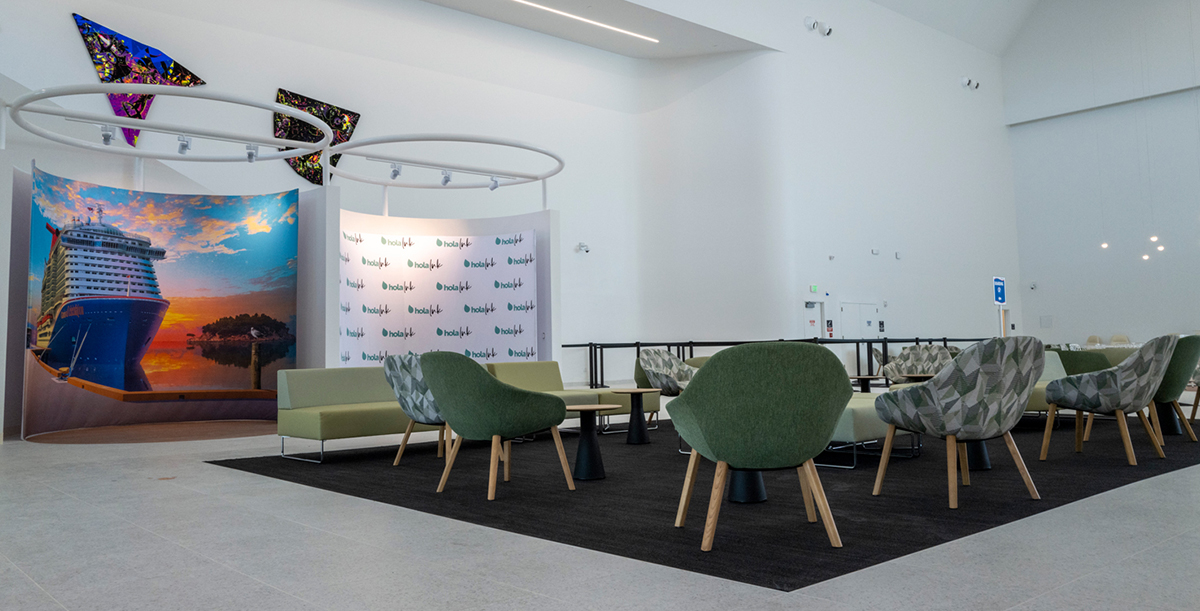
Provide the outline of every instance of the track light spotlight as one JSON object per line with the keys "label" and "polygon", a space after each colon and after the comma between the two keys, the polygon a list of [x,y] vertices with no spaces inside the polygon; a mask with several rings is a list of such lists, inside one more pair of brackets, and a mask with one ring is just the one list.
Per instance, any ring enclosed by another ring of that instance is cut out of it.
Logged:
{"label": "track light spotlight", "polygon": [[191,149],[192,141],[191,137],[180,135],[178,138],[179,144],[178,148],[178,152],[181,156],[185,154]]}
{"label": "track light spotlight", "polygon": [[246,149],[247,161],[250,163],[254,163],[257,158],[259,153],[259,149],[258,145],[252,144],[247,144]]}
{"label": "track light spotlight", "polygon": [[960,81],[963,88],[970,90],[974,90],[979,89],[980,83],[968,77],[963,76]]}
{"label": "track light spotlight", "polygon": [[832,32],[832,28],[826,23],[819,21],[813,17],[807,16],[805,19],[805,28],[811,31],[815,31],[823,36],[830,36]]}
{"label": "track light spotlight", "polygon": [[442,173],[441,185],[444,186],[448,185],[451,181],[451,173],[447,170],[443,170]]}
{"label": "track light spotlight", "polygon": [[108,125],[102,125],[100,126],[102,141],[105,146],[110,146],[115,134],[115,127]]}
{"label": "track light spotlight", "polygon": [[490,177],[489,190],[493,191],[497,189],[499,185],[498,180],[495,176]]}
{"label": "track light spotlight", "polygon": [[401,173],[401,168],[400,164],[392,163],[391,166],[391,172],[390,176],[391,180],[395,180],[400,177]]}

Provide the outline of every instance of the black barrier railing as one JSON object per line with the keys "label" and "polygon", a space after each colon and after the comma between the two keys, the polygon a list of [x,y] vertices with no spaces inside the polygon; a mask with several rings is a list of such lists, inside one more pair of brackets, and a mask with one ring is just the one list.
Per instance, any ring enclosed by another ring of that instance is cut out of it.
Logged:
{"label": "black barrier railing", "polygon": [[989,338],[885,338],[844,339],[820,338],[764,340],[727,341],[641,342],[616,342],[563,344],[563,348],[588,348],[589,388],[606,388],[604,371],[605,351],[617,349],[635,349],[636,353],[635,358],[639,356],[642,348],[664,348],[672,352],[681,359],[694,357],[695,348],[722,348],[754,343],[775,342],[803,342],[821,344],[855,344],[856,356],[856,375],[862,376],[862,345],[866,345],[866,362],[868,375],[875,375],[873,348],[875,344],[880,344],[883,361],[880,366],[886,365],[889,357],[888,350],[890,345],[915,345],[940,343],[948,347],[949,343],[975,343]]}

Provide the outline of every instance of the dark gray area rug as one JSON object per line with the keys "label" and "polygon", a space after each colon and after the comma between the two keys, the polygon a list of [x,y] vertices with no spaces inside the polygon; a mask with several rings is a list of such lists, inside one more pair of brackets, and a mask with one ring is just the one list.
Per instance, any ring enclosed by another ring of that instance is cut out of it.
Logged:
{"label": "dark gray area rug", "polygon": [[[391,465],[397,446],[329,453],[324,464],[306,464],[273,456],[217,461],[213,464],[531,536],[779,590],[790,591],[1000,525],[1159,474],[1200,463],[1200,445],[1180,436],[1167,436],[1166,459],[1158,459],[1137,419],[1128,420],[1139,465],[1128,466],[1114,420],[1098,420],[1083,454],[1074,453],[1073,419],[1065,418],[1053,437],[1048,461],[1038,462],[1043,420],[1029,418],[1013,433],[1043,500],[1031,500],[1002,440],[989,441],[993,470],[972,472],[971,487],[959,487],[959,510],[948,509],[945,443],[928,437],[920,458],[891,460],[881,497],[871,495],[878,459],[861,455],[857,470],[818,469],[845,547],[831,548],[821,523],[807,523],[797,475],[793,469],[765,473],[768,501],[757,504],[723,503],[712,553],[699,551],[715,464],[702,461],[686,528],[672,527],[688,459],[677,452],[677,439],[669,421],[651,435],[651,445],[626,446],[623,435],[601,436],[607,479],[578,482],[576,492],[568,491],[551,439],[544,433],[532,442],[513,445],[512,482],[499,484],[496,501],[487,502],[489,444],[465,442],[443,494],[435,493],[444,463],[431,443],[410,446],[399,467]],[[577,437],[564,434],[564,442],[572,465]],[[822,456],[817,462],[847,461],[848,456]]]}

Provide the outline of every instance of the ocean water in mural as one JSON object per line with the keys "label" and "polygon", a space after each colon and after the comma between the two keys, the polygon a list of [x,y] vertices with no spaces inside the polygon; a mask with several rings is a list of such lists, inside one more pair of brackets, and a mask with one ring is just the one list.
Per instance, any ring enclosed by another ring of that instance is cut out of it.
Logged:
{"label": "ocean water in mural", "polygon": [[[205,84],[202,79],[161,51],[125,36],[77,14],[72,14],[101,82],[108,83],[152,84],[188,87]],[[115,114],[119,116],[145,119],[155,96],[151,95],[110,94],[108,98]],[[124,137],[131,146],[136,146],[139,130],[123,128]]]}
{"label": "ocean water in mural", "polygon": [[251,388],[251,367],[260,373],[263,388],[274,387],[274,371],[295,365],[297,191],[255,196],[178,195],[123,190],[66,179],[35,170],[31,222],[28,325],[29,345],[40,349],[41,362],[65,375],[124,390],[223,389]]}
{"label": "ocean water in mural", "polygon": [[[333,146],[350,140],[361,114],[280,88],[277,92],[276,103],[298,109],[319,118],[333,130]],[[274,135],[278,138],[307,142],[319,142],[323,135],[314,126],[285,115],[274,113]],[[301,176],[314,184],[321,185],[323,181],[323,169],[321,163],[321,156],[318,152],[286,159],[287,163]],[[342,155],[331,155],[330,164],[336,166]]]}

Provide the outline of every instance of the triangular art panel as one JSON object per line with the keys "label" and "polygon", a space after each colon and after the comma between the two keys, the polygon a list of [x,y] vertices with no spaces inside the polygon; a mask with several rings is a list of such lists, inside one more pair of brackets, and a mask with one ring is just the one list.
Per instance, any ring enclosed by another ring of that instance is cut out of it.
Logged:
{"label": "triangular art panel", "polygon": [[[277,93],[276,103],[298,109],[317,117],[326,123],[333,130],[333,146],[349,141],[361,114],[351,111],[280,88]],[[313,126],[282,114],[274,113],[274,137],[309,142],[319,142],[322,137],[320,131]],[[323,171],[320,152],[313,153],[287,159],[288,164],[300,175],[312,183],[319,185],[323,184]],[[331,165],[336,166],[341,155],[333,155],[330,159]]]}
{"label": "triangular art panel", "polygon": [[[161,51],[120,34],[80,15],[72,14],[102,83],[154,84],[187,87],[206,84],[202,79]],[[154,95],[109,94],[109,101],[116,115],[145,120]],[[123,128],[124,137],[131,146],[135,146],[140,130]]]}

